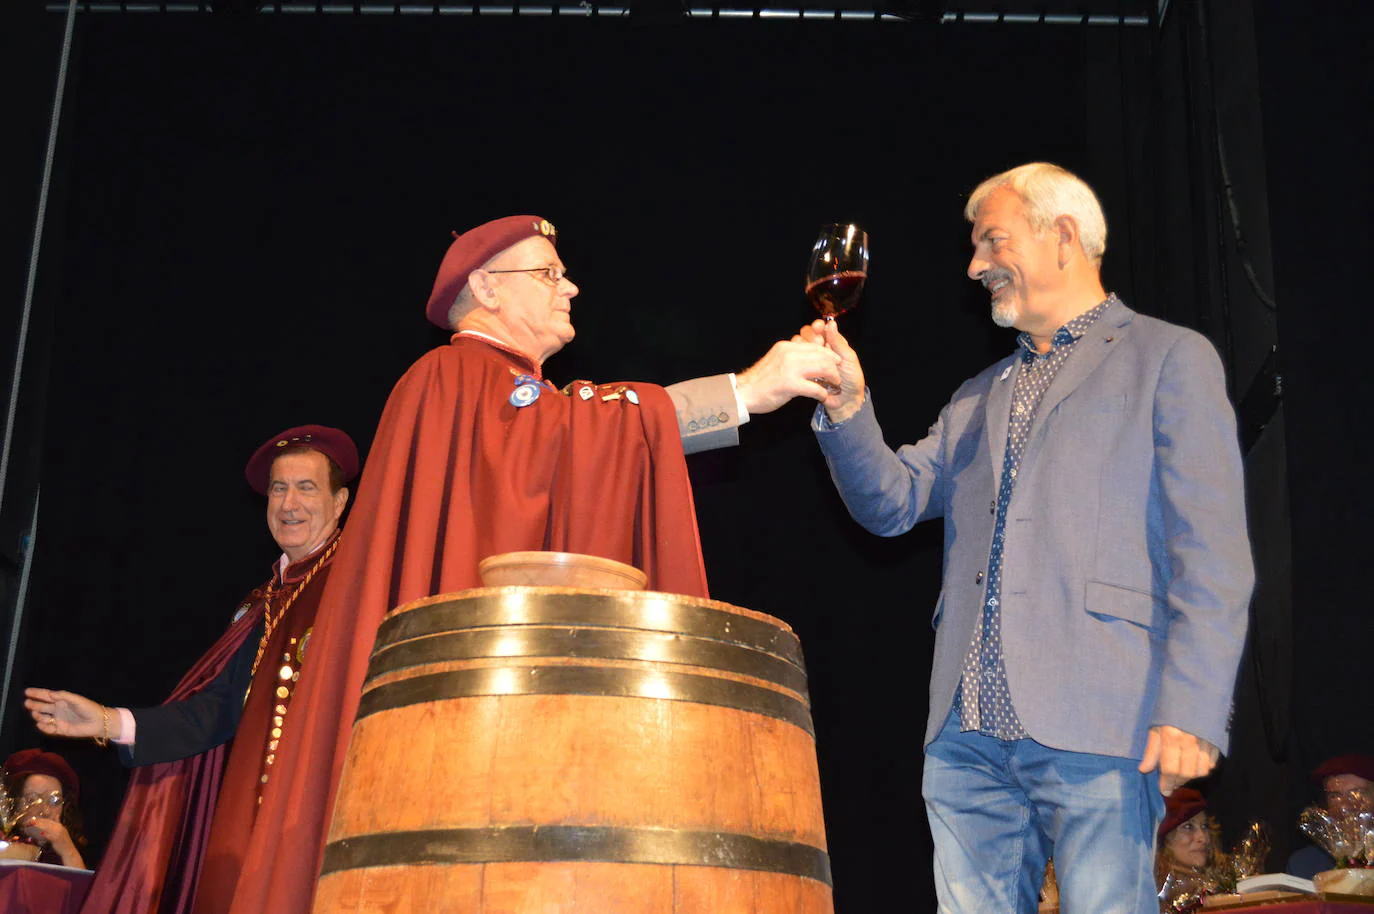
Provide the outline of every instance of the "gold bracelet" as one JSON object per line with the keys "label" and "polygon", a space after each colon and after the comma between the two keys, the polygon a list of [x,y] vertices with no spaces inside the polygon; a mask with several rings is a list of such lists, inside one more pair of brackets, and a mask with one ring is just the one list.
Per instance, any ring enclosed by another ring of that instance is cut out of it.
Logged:
{"label": "gold bracelet", "polygon": [[109,710],[106,706],[101,706],[102,735],[94,739],[97,746],[106,747],[109,742],[108,724]]}

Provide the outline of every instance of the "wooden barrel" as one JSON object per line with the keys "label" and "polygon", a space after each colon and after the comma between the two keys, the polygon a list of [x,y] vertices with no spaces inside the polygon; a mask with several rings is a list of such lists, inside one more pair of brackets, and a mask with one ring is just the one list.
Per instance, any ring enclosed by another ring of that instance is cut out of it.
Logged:
{"label": "wooden barrel", "polygon": [[813,732],[800,643],[787,625],[771,617],[727,604],[671,594],[502,586],[428,598],[394,609],[381,626],[351,739],[315,902],[315,912],[471,912],[475,914],[627,914],[829,914],[833,907]]}

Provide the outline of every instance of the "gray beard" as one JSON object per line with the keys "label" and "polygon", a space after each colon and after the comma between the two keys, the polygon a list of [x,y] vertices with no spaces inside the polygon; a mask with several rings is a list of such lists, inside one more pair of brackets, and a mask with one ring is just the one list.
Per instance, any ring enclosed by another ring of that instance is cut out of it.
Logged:
{"label": "gray beard", "polygon": [[1019,310],[1014,301],[1012,302],[992,302],[991,317],[995,325],[1004,328],[1009,328],[1014,326],[1020,315]]}

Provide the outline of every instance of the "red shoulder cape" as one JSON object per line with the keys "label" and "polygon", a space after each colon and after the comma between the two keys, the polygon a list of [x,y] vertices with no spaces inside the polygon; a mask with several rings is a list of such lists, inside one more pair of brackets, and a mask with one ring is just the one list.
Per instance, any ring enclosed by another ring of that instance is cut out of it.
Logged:
{"label": "red shoulder cape", "polygon": [[[523,357],[471,336],[456,335],[450,345],[425,354],[398,382],[384,410],[359,486],[358,497],[321,603],[311,650],[275,771],[265,793],[257,836],[247,856],[230,914],[258,914],[265,910],[309,911],[330,814],[377,627],[389,609],[420,598],[479,586],[478,562],[487,555],[518,550],[553,550],[594,554],[635,565],[647,573],[651,589],[706,597],[707,589],[689,481],[674,409],[663,388],[639,383],[622,385],[636,395],[602,399],[623,386],[574,383],[566,396],[540,380],[539,368]],[[521,408],[510,402],[522,374],[536,379],[539,398]]]}

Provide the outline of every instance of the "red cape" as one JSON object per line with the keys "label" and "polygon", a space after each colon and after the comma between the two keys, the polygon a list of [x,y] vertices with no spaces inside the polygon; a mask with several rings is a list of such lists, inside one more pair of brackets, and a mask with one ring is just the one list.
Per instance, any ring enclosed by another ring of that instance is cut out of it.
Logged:
{"label": "red cape", "polygon": [[[539,381],[537,400],[520,408],[510,401],[521,374],[541,379],[539,368],[523,356],[461,333],[451,343],[422,357],[397,384],[383,413],[359,486],[359,495],[320,607],[308,665],[282,743],[283,760],[267,785],[256,838],[246,860],[230,914],[310,910],[332,805],[377,628],[389,609],[420,598],[480,586],[477,563],[490,554],[522,550],[552,550],[593,554],[632,564],[646,572],[650,589],[705,597],[707,588],[688,476],[673,404],[661,387],[641,383],[596,386],[574,381],[566,395]],[[622,386],[637,396],[602,400]]]}
{"label": "red cape", "polygon": [[[249,843],[258,784],[269,734],[280,662],[271,661],[291,637],[299,638],[312,624],[329,568],[329,558],[296,598],[275,632],[254,681],[233,741],[181,760],[136,767],[132,772],[117,823],[83,906],[82,914],[183,914],[191,910],[200,883],[201,896],[194,907],[198,911],[215,910],[214,898],[237,877],[242,848]],[[211,684],[262,619],[270,584],[278,578],[275,570],[272,578],[247,596],[243,614],[181,680],[165,703],[184,700]],[[316,553],[288,566],[284,575],[287,583],[300,582],[319,557]],[[292,590],[277,587],[274,608]]]}
{"label": "red cape", "polygon": [[[227,744],[183,760],[134,768],[114,830],[81,910],[93,914],[144,914],[151,911],[188,912],[204,853],[228,750]],[[260,600],[253,611],[245,612],[184,677],[168,698],[168,702],[184,700],[211,683],[261,618]]]}

